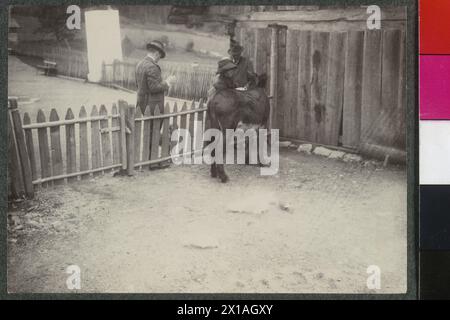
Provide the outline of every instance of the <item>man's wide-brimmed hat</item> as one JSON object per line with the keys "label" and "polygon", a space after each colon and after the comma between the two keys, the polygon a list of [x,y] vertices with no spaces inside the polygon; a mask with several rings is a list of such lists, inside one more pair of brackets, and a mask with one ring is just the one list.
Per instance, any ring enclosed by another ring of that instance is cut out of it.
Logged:
{"label": "man's wide-brimmed hat", "polygon": [[161,42],[157,40],[152,40],[154,41],[149,42],[146,47],[147,47],[147,50],[151,48],[155,49],[159,51],[161,55],[161,59],[165,57],[166,54],[164,48],[164,44]]}
{"label": "man's wide-brimmed hat", "polygon": [[229,58],[225,58],[218,61],[218,67],[217,74],[219,74],[223,72],[237,68],[236,64],[234,64]]}

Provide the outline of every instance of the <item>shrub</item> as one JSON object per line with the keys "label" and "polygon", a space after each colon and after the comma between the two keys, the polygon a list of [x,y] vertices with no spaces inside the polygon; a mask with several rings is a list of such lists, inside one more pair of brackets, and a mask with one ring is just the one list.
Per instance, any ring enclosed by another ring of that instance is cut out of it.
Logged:
{"label": "shrub", "polygon": [[186,49],[184,49],[188,52],[193,52],[194,45],[194,41],[190,40],[189,40],[186,45]]}
{"label": "shrub", "polygon": [[155,40],[157,40],[164,44],[165,47],[168,48],[170,43],[169,40],[168,36],[164,35],[160,36],[160,37]]}

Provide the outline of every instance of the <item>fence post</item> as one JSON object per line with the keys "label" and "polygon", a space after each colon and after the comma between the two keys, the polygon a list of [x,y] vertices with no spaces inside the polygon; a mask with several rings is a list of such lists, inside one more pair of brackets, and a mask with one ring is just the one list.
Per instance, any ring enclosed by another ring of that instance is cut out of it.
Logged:
{"label": "fence post", "polygon": [[18,153],[16,140],[14,135],[12,118],[8,110],[8,168],[7,172],[8,178],[8,195],[14,198],[19,197],[23,197],[25,190],[23,180],[23,174]]}
{"label": "fence post", "polygon": [[129,107],[128,105],[127,120],[127,126],[130,130],[129,134],[127,136],[127,169],[127,173],[130,177],[134,174],[135,152],[135,110],[136,110],[134,105],[130,105]]}
{"label": "fence post", "polygon": [[32,182],[32,174],[30,161],[28,153],[26,148],[25,137],[19,112],[17,106],[17,99],[13,98],[9,100],[9,112],[11,119],[10,124],[13,128],[14,149],[16,150],[17,159],[19,164],[17,169],[21,171],[18,177],[22,176],[24,189],[26,197],[30,198],[34,198],[34,188]]}
{"label": "fence post", "polygon": [[126,135],[126,120],[127,104],[124,100],[119,100],[118,103],[119,107],[120,125],[120,134],[121,156],[122,170],[126,170],[127,168],[127,156]]}
{"label": "fence post", "polygon": [[104,61],[102,61],[102,77],[101,81],[103,84],[107,84],[106,77],[106,66]]}
{"label": "fence post", "polygon": [[113,69],[112,72],[112,84],[115,84],[116,83],[116,79],[117,65],[117,60],[114,60],[112,64]]}
{"label": "fence post", "polygon": [[277,77],[278,65],[278,31],[280,26],[276,24],[272,24],[268,26],[270,27],[272,32],[271,35],[270,62],[270,96],[272,96],[270,107],[270,114],[269,118],[268,129],[271,130],[273,126],[274,120],[275,111],[273,111],[277,109],[277,93],[278,81]]}

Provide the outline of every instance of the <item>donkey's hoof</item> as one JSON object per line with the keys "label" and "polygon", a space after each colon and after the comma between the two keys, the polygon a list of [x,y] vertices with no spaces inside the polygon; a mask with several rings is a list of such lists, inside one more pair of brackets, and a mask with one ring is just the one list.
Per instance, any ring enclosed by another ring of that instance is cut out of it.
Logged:
{"label": "donkey's hoof", "polygon": [[221,177],[220,178],[222,183],[225,183],[229,181],[228,175],[227,177],[226,175]]}
{"label": "donkey's hoof", "polygon": [[210,176],[213,178],[217,178],[217,173],[212,171],[211,170]]}

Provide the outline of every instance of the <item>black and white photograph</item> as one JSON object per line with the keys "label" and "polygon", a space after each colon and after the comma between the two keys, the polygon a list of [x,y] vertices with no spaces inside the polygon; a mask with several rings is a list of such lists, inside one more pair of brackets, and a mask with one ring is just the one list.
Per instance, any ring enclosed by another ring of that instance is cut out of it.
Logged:
{"label": "black and white photograph", "polygon": [[403,6],[361,5],[288,5],[98,5],[9,5],[8,10],[8,133],[7,288],[9,293],[60,293],[351,294],[406,294],[408,281],[407,114],[413,112],[406,100],[407,44],[407,8]]}

